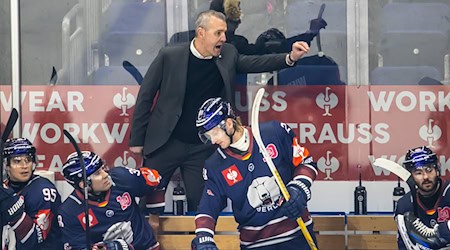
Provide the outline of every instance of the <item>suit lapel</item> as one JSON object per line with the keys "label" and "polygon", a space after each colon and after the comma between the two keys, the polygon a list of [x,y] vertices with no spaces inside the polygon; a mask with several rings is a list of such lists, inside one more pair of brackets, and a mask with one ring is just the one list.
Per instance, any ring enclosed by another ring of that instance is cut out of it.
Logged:
{"label": "suit lapel", "polygon": [[179,60],[179,67],[173,70],[176,70],[170,74],[175,74],[177,77],[177,82],[179,82],[179,89],[183,100],[186,91],[187,79],[188,63],[190,51],[190,43],[188,43],[187,46],[183,46],[182,49],[178,55],[173,55],[176,57],[180,57],[176,60]]}
{"label": "suit lapel", "polygon": [[230,84],[231,82],[230,77],[224,65],[223,66],[224,62],[221,58],[217,57],[219,58],[215,58],[215,62],[221,75],[224,82],[225,91],[226,97],[228,100],[231,100],[229,94],[231,94],[231,88]]}

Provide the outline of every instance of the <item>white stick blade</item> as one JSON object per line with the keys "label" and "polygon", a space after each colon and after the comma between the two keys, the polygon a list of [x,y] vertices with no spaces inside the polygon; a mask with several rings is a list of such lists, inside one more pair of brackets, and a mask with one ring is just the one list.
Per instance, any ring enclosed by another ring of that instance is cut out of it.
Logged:
{"label": "white stick blade", "polygon": [[407,181],[410,176],[411,175],[409,171],[408,171],[397,163],[393,161],[383,158],[378,158],[372,163],[376,166],[380,167],[389,171],[399,177],[404,181]]}
{"label": "white stick blade", "polygon": [[262,141],[259,130],[259,112],[261,101],[265,91],[264,88],[260,88],[257,92],[253,101],[251,117],[251,128],[253,135],[257,141]]}

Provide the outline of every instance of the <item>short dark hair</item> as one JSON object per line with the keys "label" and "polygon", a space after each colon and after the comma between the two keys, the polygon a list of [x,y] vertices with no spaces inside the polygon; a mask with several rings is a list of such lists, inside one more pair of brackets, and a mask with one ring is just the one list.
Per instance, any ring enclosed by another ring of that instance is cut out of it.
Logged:
{"label": "short dark hair", "polygon": [[196,29],[198,29],[200,27],[206,28],[209,23],[210,18],[213,16],[226,22],[226,18],[224,14],[220,12],[218,12],[214,10],[208,10],[200,13],[197,18],[195,24]]}

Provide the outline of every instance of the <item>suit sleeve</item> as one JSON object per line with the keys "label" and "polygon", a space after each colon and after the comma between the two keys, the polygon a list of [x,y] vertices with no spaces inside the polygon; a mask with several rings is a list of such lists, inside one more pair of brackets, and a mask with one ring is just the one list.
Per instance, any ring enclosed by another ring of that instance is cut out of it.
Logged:
{"label": "suit sleeve", "polygon": [[157,92],[161,84],[163,76],[164,53],[162,49],[152,63],[149,68],[143,80],[139,91],[135,108],[133,115],[130,136],[129,146],[143,146],[145,138],[147,127],[151,114],[151,109]]}
{"label": "suit sleeve", "polygon": [[205,168],[203,172],[203,176],[205,181],[205,185],[202,196],[195,219],[196,229],[195,233],[197,234],[208,233],[214,235],[217,219],[221,211],[226,207],[227,201],[227,197],[223,195],[218,185],[217,184],[213,174]]}
{"label": "suit sleeve", "polygon": [[289,67],[286,63],[286,53],[279,54],[275,54],[255,55],[244,55],[238,54],[237,59],[237,72],[242,73],[253,73],[268,72],[278,70]]}

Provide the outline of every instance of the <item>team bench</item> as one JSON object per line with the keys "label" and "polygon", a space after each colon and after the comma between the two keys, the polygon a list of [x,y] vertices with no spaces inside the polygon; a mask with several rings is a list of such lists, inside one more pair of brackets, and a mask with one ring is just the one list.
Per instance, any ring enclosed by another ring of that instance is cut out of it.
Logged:
{"label": "team bench", "polygon": [[[360,249],[362,250],[397,249],[396,240],[396,225],[391,215],[337,215],[327,216],[317,215],[312,217],[315,223],[314,228],[318,242],[318,246],[321,250]],[[195,237],[194,233],[195,225],[193,216],[161,216],[160,221],[160,232],[158,238],[161,244],[163,250],[180,250],[184,249],[189,250],[191,240]],[[216,228],[215,240],[220,250],[232,250],[239,249],[239,236],[237,230],[237,225],[232,216],[220,216]]]}
{"label": "team bench", "polygon": [[378,250],[382,249],[387,250],[397,249],[397,227],[392,215],[376,215],[378,216],[370,215],[347,215],[347,250],[364,249],[371,249]]}

